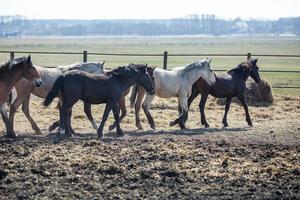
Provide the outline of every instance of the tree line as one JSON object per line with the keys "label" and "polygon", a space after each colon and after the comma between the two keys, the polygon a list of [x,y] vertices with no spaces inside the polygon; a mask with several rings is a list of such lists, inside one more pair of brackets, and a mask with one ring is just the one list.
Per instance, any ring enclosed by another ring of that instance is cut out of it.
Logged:
{"label": "tree line", "polygon": [[246,20],[239,18],[228,20],[217,17],[213,15],[192,15],[185,18],[169,19],[147,20],[69,20],[61,19],[53,20],[31,19],[27,19],[21,16],[0,16],[0,36],[4,37],[13,36],[82,36],[105,35],[113,36],[132,35],[150,36],[169,35],[213,35],[217,36],[224,35],[264,35],[268,34],[279,35],[283,34],[294,35],[300,35],[300,17],[282,18],[275,20],[266,20],[250,19]]}

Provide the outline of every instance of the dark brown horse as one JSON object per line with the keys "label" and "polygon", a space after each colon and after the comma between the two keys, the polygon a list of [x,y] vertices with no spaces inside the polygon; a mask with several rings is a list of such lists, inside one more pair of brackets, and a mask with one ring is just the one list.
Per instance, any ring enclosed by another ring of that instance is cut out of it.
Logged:
{"label": "dark brown horse", "polygon": [[59,132],[64,133],[68,136],[71,136],[70,127],[71,122],[69,111],[78,100],[82,100],[86,103],[91,104],[97,104],[106,103],[105,111],[104,112],[101,123],[97,131],[99,139],[103,137],[103,132],[104,124],[111,110],[113,110],[118,135],[123,135],[123,131],[120,127],[119,110],[119,106],[118,101],[129,87],[137,83],[144,87],[147,92],[154,94],[154,86],[152,78],[149,74],[149,70],[152,74],[153,69],[148,67],[145,65],[137,65],[131,64],[131,65],[115,69],[110,72],[103,75],[95,75],[75,70],[67,73],[59,77],[55,82],[51,90],[48,94],[43,104],[47,107],[60,92],[63,103],[60,109],[60,125]]}
{"label": "dark brown horse", "polygon": [[225,113],[222,121],[224,126],[227,127],[228,125],[227,120],[227,116],[232,98],[237,97],[241,103],[244,108],[246,115],[246,120],[249,126],[252,126],[252,122],[248,111],[248,107],[246,102],[245,93],[246,84],[245,83],[249,76],[254,79],[255,82],[258,83],[261,81],[259,73],[259,69],[257,65],[257,59],[253,59],[249,58],[247,61],[243,62],[236,67],[228,71],[225,76],[219,76],[215,75],[216,77],[216,83],[211,86],[201,79],[194,83],[191,94],[188,100],[188,106],[190,106],[193,101],[200,93],[201,95],[201,99],[199,105],[201,116],[201,124],[206,127],[210,127],[206,120],[204,111],[206,100],[207,102],[208,94],[218,98],[222,98],[226,97]]}
{"label": "dark brown horse", "polygon": [[40,86],[42,83],[42,81],[39,74],[36,69],[33,65],[31,61],[31,57],[29,56],[25,57],[17,58],[8,62],[0,67],[0,111],[7,130],[7,136],[11,138],[16,138],[16,134],[14,132],[12,123],[9,119],[6,112],[5,103],[9,97],[11,91],[15,84],[23,77],[28,80],[35,86]]}

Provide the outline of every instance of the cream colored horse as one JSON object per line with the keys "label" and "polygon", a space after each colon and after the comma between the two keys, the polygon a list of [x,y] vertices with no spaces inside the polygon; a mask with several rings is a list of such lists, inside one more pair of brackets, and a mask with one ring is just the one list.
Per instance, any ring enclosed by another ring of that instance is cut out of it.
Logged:
{"label": "cream colored horse", "polygon": [[[200,78],[204,79],[211,86],[215,81],[215,77],[210,67],[211,60],[205,59],[198,62],[195,62],[184,67],[179,67],[174,69],[170,71],[165,70],[156,68],[153,73],[155,85],[155,95],[147,94],[143,103],[142,106],[147,118],[150,125],[152,129],[155,129],[155,124],[153,119],[149,111],[149,107],[156,94],[156,97],[166,98],[177,97],[180,106],[182,110],[180,111],[181,115],[176,120],[171,122],[169,126],[172,126],[179,122],[181,129],[185,129],[184,119],[187,114],[188,110],[187,100],[191,92],[193,83],[194,83]],[[138,129],[143,129],[140,123],[139,113],[141,107],[141,103],[146,92],[140,87],[136,85],[131,95],[131,106],[135,105],[136,125]]]}
{"label": "cream colored horse", "polygon": [[[41,77],[43,84],[39,87],[33,87],[31,82],[23,78],[15,85],[15,88],[17,96],[14,100],[10,106],[10,111],[9,118],[12,123],[14,122],[14,116],[18,108],[22,103],[22,110],[29,121],[32,127],[36,133],[41,133],[39,128],[33,119],[30,115],[29,107],[30,99],[30,95],[31,93],[41,98],[45,98],[48,93],[52,87],[57,77],[66,72],[72,70],[80,70],[96,74],[102,74],[104,70],[104,62],[101,63],[97,62],[86,62],[84,63],[76,63],[69,65],[63,66],[59,66],[55,68],[48,68],[37,66],[35,66]],[[95,128],[96,125],[94,121],[90,121]]]}

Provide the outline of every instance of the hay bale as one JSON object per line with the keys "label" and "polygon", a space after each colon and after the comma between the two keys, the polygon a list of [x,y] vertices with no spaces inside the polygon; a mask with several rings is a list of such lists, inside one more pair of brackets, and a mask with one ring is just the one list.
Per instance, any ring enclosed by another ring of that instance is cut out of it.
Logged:
{"label": "hay bale", "polygon": [[[258,84],[255,83],[252,79],[248,79],[246,83],[246,89],[245,94],[248,105],[253,106],[268,106],[272,105],[273,101],[273,97],[271,84],[269,82],[265,80],[260,80],[262,81]],[[227,98],[218,98],[217,100],[217,104],[221,105],[225,105],[226,99]],[[232,103],[233,102],[240,104],[239,100],[235,97],[232,99]]]}

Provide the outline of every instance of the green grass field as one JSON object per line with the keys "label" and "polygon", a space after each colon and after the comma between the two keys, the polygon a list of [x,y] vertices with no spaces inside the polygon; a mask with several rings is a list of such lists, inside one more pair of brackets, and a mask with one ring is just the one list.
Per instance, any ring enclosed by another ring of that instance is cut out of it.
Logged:
{"label": "green grass field", "polygon": [[[50,51],[73,52],[81,52],[86,49],[88,52],[111,53],[150,53],[161,54],[165,51],[178,54],[183,53],[222,53],[245,54],[250,51],[253,54],[295,54],[300,55],[300,38],[293,38],[257,37],[255,38],[233,37],[146,37],[112,37],[108,38],[20,38],[0,39],[0,50],[17,51]],[[113,67],[129,63],[148,63],[162,68],[163,57],[140,57],[118,56],[90,56],[88,56],[88,61],[99,61],[105,59],[108,67]],[[300,58],[258,57],[260,69],[300,70]],[[78,61],[82,61],[82,55],[48,55],[32,54],[34,64],[44,66],[53,66],[73,63]],[[300,86],[300,74],[292,73],[261,73],[262,78],[270,81],[274,85],[287,85]],[[212,63],[213,69],[229,69],[235,66],[245,59],[245,57],[212,57],[213,61]],[[168,67],[183,66],[196,60],[203,59],[200,57],[168,57]],[[275,89],[274,93],[294,95],[300,96],[300,89]],[[10,54],[0,53],[0,62],[2,63],[8,60]],[[17,57],[23,54],[16,54]]]}

